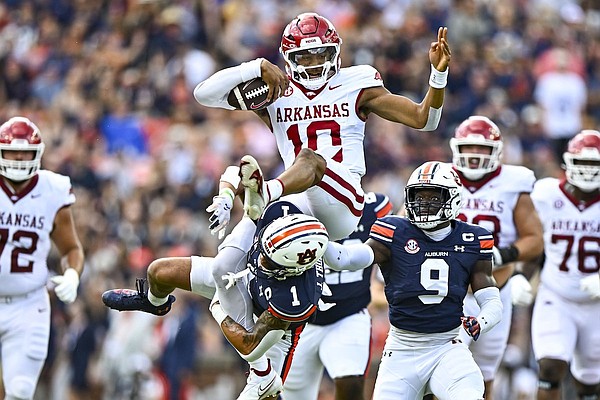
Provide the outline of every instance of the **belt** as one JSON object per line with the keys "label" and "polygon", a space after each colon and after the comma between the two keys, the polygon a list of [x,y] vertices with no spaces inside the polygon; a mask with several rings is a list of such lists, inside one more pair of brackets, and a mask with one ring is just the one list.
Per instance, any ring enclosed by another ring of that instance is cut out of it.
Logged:
{"label": "belt", "polygon": [[35,289],[27,293],[23,294],[12,295],[0,296],[0,304],[10,304],[17,301],[23,300],[34,295],[35,294],[44,287],[40,287],[42,288]]}

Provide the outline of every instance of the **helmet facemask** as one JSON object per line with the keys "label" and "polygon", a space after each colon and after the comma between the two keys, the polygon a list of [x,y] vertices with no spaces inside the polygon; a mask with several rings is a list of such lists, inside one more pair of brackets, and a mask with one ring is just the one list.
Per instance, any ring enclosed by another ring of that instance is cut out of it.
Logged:
{"label": "helmet facemask", "polygon": [[[456,172],[447,164],[435,161],[425,163],[416,169],[411,175],[405,188],[405,205],[407,218],[420,229],[431,230],[444,223],[456,218],[460,210],[462,185]],[[421,196],[420,192],[426,190],[430,192]]]}
{"label": "helmet facemask", "polygon": [[[17,182],[24,181],[34,176],[41,167],[41,160],[45,147],[41,140],[39,129],[35,124],[25,117],[13,117],[0,126],[0,174],[10,180]],[[7,157],[8,151],[17,152],[33,152],[33,158],[24,160],[15,160]]]}
{"label": "helmet facemask", "polygon": [[581,190],[585,192],[591,192],[600,189],[600,156],[596,150],[596,152],[590,151],[588,155],[585,148],[578,154],[572,154],[567,152],[562,155],[565,163],[566,175],[567,181]]}
{"label": "helmet facemask", "polygon": [[[469,180],[478,180],[497,169],[501,163],[501,157],[503,146],[502,136],[500,130],[496,124],[488,118],[483,116],[471,116],[460,124],[455,131],[454,137],[450,139],[450,145],[453,155],[453,165],[459,171]],[[489,149],[486,153],[476,152],[464,152],[464,146],[479,146]]]}
{"label": "helmet facemask", "polygon": [[[406,187],[406,210],[409,220],[419,228],[427,230],[432,229],[443,223],[451,220],[456,217],[455,212],[453,208],[452,201],[458,194],[451,194],[451,190],[447,188],[438,186],[416,186],[416,187]],[[436,200],[431,200],[419,199],[418,193],[425,189],[436,190],[439,194]]]}
{"label": "helmet facemask", "polygon": [[[459,139],[453,138],[449,140],[453,155],[453,164],[457,170],[461,172],[467,179],[476,180],[483,178],[487,174],[496,170],[500,164],[500,159],[502,151],[503,143],[499,141],[491,141],[475,138],[473,140],[465,139]],[[491,149],[490,154],[486,154],[470,152],[468,153],[461,150],[462,146],[475,146],[475,145]]]}
{"label": "helmet facemask", "polygon": [[[339,45],[333,44],[320,45],[313,47],[306,47],[295,50],[287,51],[284,55],[288,72],[292,77],[296,81],[308,89],[316,90],[324,85],[338,72],[340,63],[339,54]],[[322,62],[314,65],[308,65],[303,61],[307,58],[322,58]]]}

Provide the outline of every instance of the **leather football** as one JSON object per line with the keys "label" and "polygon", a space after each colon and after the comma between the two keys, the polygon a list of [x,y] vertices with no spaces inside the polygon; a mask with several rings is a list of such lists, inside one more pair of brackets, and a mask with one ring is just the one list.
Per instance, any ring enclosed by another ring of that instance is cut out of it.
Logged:
{"label": "leather football", "polygon": [[267,101],[268,90],[269,90],[268,86],[261,78],[256,78],[243,82],[232,89],[229,94],[227,100],[230,105],[239,110],[249,110],[254,111],[263,109],[272,103]]}

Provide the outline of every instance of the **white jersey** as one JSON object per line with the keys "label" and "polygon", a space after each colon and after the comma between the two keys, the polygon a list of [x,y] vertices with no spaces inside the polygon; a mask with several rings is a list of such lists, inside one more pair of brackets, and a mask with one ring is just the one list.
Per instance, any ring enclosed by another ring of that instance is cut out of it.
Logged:
{"label": "white jersey", "polygon": [[511,245],[517,238],[517,233],[513,215],[520,193],[531,193],[535,180],[534,172],[524,166],[502,165],[495,171],[479,182],[471,183],[463,180],[462,205],[458,218],[464,221],[482,226],[494,234],[496,247],[505,247]]}
{"label": "white jersey", "polygon": [[25,294],[45,286],[48,274],[47,259],[51,246],[50,235],[52,231],[56,214],[63,207],[74,203],[75,197],[71,190],[71,183],[69,177],[45,170],[40,170],[31,180],[28,186],[16,196],[0,178],[0,296],[11,296]]}
{"label": "white jersey", "polygon": [[310,148],[327,159],[332,159],[347,167],[350,172],[363,176],[366,172],[363,141],[364,141],[365,120],[358,115],[357,104],[364,88],[383,86],[383,82],[377,70],[367,65],[360,65],[341,69],[326,85],[315,91],[308,90],[292,82],[285,94],[267,108],[279,151],[287,170],[292,164],[296,156],[302,148]]}
{"label": "white jersey", "polygon": [[580,280],[591,274],[598,274],[600,267],[598,260],[598,255],[600,251],[600,198],[586,204],[579,203],[564,190],[564,183],[555,178],[545,178],[536,182],[532,195],[532,199],[542,222],[544,230],[545,260],[541,275],[541,282],[554,292],[569,300],[581,302],[590,300],[589,294],[580,290]]}

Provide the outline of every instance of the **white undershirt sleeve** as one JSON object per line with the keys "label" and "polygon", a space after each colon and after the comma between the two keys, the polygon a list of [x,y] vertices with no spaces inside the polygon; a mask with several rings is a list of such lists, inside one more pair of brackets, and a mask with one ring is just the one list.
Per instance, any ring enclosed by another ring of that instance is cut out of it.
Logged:
{"label": "white undershirt sleeve", "polygon": [[343,245],[333,242],[329,242],[324,257],[324,261],[327,266],[333,270],[339,271],[346,270],[354,271],[366,268],[373,264],[374,258],[374,253],[371,247],[363,243],[351,245]]}
{"label": "white undershirt sleeve", "polygon": [[500,298],[499,289],[496,287],[492,286],[477,290],[478,291],[474,292],[474,296],[480,308],[480,312],[476,317],[480,325],[481,333],[488,331],[496,325],[502,319],[503,305]]}
{"label": "white undershirt sleeve", "polygon": [[196,86],[194,90],[194,97],[197,102],[205,106],[223,108],[230,110],[236,109],[227,102],[227,97],[230,91],[237,85],[248,80],[261,76],[261,66],[262,58],[243,63],[237,66],[224,69],[217,72]]}

